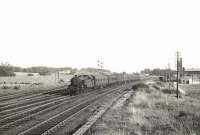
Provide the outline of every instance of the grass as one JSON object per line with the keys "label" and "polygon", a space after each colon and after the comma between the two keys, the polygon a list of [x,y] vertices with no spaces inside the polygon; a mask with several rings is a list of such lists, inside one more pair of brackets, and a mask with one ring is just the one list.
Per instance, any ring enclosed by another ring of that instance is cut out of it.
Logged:
{"label": "grass", "polygon": [[184,96],[178,100],[176,99],[175,94],[171,93],[165,93],[161,90],[159,90],[153,87],[146,88],[142,87],[143,88],[138,88],[133,97],[129,99],[129,102],[122,107],[117,108],[113,108],[100,120],[97,123],[90,131],[88,134],[99,135],[106,134],[117,135],[115,134],[126,135],[132,134],[135,135],[200,135],[200,101],[198,98],[194,98],[190,96]]}
{"label": "grass", "polygon": [[[54,74],[45,76],[41,76],[37,74],[34,74],[34,76],[27,76],[27,72],[26,74],[20,73],[13,77],[0,77],[0,95],[3,94],[13,93],[13,92],[21,90],[27,90],[38,89],[47,87],[52,86],[56,86],[61,84],[59,83],[65,84],[63,83],[67,83],[67,81],[72,77],[69,75],[59,75],[59,81],[57,77],[55,83],[55,76]],[[63,81],[60,81],[61,80]]]}
{"label": "grass", "polygon": [[191,98],[196,98],[200,100],[200,95],[199,97],[200,93],[200,84],[193,84],[187,85],[183,84],[179,86],[181,87],[181,88],[186,91],[187,94],[188,92],[188,96],[193,97]]}
{"label": "grass", "polygon": [[[7,84],[12,83],[41,83],[46,84],[55,83],[55,75],[54,74],[45,76],[35,75],[33,76],[21,75],[13,77],[0,77],[0,84],[4,83],[5,81]],[[60,75],[60,79],[62,79],[66,80],[68,77],[68,75]]]}

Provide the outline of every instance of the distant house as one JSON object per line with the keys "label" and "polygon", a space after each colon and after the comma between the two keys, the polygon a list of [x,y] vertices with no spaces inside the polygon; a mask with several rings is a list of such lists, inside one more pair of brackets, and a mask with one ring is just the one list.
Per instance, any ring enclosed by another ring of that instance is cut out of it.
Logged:
{"label": "distant house", "polygon": [[71,72],[71,70],[63,70],[65,71],[61,71],[58,73],[63,74],[70,74]]}
{"label": "distant house", "polygon": [[200,69],[199,68],[197,69],[192,68],[194,69],[186,69],[184,72],[185,76],[195,76],[193,75],[198,76],[200,77]]}
{"label": "distant house", "polygon": [[191,69],[187,69],[184,71],[184,75],[185,76],[181,77],[181,83],[186,84],[200,84],[200,69],[199,68],[193,69],[195,68]]}
{"label": "distant house", "polygon": [[200,78],[196,76],[185,76],[180,79],[180,80],[182,84],[200,84]]}

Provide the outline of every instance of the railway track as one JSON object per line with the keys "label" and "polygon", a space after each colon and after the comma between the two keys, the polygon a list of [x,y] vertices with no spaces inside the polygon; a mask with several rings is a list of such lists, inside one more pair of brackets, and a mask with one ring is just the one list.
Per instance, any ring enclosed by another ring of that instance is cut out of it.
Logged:
{"label": "railway track", "polygon": [[9,106],[4,107],[1,109],[5,111],[1,111],[0,114],[0,118],[2,117],[9,116],[13,114],[14,115],[15,113],[15,115],[23,111],[26,111],[26,109],[37,107],[48,103],[48,104],[54,102],[56,101],[54,100],[61,100],[61,101],[65,99],[65,97],[53,97],[55,98],[40,99],[41,101],[35,103],[33,102],[35,101],[31,101],[34,103],[27,104],[28,103],[21,105],[21,103],[19,107],[16,107],[16,105],[10,106],[14,108],[8,109],[7,108],[11,107]]}
{"label": "railway track", "polygon": [[[55,126],[55,125],[60,123],[63,119],[65,119],[69,117],[73,114],[88,106],[97,100],[108,94],[117,90],[122,89],[118,87],[116,88],[109,88],[95,91],[76,96],[71,96],[73,97],[66,96],[50,95],[37,97],[38,96],[31,96],[31,99],[25,98],[21,99],[19,103],[14,103],[7,105],[1,106],[0,117],[0,134],[12,134],[41,134]],[[15,99],[11,99],[9,100],[13,100]]]}
{"label": "railway track", "polygon": [[[74,104],[69,108],[67,110],[63,111],[60,113],[52,117],[51,117],[45,121],[42,121],[44,122],[38,124],[31,128],[19,134],[21,135],[25,135],[42,134],[49,134],[49,132],[51,132],[51,134],[53,129],[54,133],[53,132],[54,135],[56,130],[57,130],[61,127],[68,123],[72,119],[69,119],[74,117],[74,115],[78,115],[75,113],[80,112],[77,114],[81,114],[82,111],[86,109],[90,106],[92,105],[100,99],[105,96],[113,92],[115,92],[120,90],[123,88],[118,88],[120,87],[113,89],[111,89],[109,90],[100,94],[96,94],[96,92],[94,95],[88,96],[85,98],[80,102]],[[50,129],[50,131],[49,130],[47,129]],[[64,118],[64,122],[63,120]]]}
{"label": "railway track", "polygon": [[49,95],[38,95],[38,96],[33,98],[33,97],[27,99],[21,100],[23,101],[17,100],[13,101],[13,103],[9,104],[1,104],[0,111],[0,112],[4,110],[9,110],[7,109],[15,108],[21,106],[33,104],[37,102],[40,102],[51,99],[59,97],[58,98],[61,96]]}
{"label": "railway track", "polygon": [[[44,96],[40,96],[33,98],[27,99],[23,101],[15,103],[16,104],[7,105],[3,105],[5,106],[0,107],[0,117],[3,118],[4,118],[5,113],[7,115],[12,115],[10,114],[15,113],[15,115],[19,114],[17,113],[21,111],[27,112],[26,111],[25,109],[32,108],[36,106],[38,107],[36,108],[44,107],[42,106],[48,105],[55,102],[56,101],[57,101],[56,103],[60,102],[61,100],[61,102],[68,99],[69,99],[73,98],[68,96],[66,98],[66,96],[50,95],[42,95]],[[90,92],[89,94],[91,94]],[[0,121],[2,121],[1,119]]]}
{"label": "railway track", "polygon": [[[44,134],[42,135],[51,134],[57,134],[64,127],[70,127],[73,125],[67,126],[69,124],[82,114],[95,104],[99,102],[102,98],[112,93],[122,91],[126,89],[127,85],[123,86],[120,86],[112,88],[104,88],[100,90],[96,90],[91,92],[75,96],[68,96],[56,95],[57,92],[63,89],[63,87],[52,89],[46,90],[41,93],[35,92],[37,93],[23,94],[25,93],[8,96],[0,97],[0,101],[3,101],[0,105],[0,135],[6,135],[8,134],[13,135],[17,134],[24,135],[31,135]],[[81,120],[92,114],[88,113],[87,116],[82,116]],[[77,127],[76,123],[73,127]],[[78,125],[80,126],[81,121]]]}
{"label": "railway track", "polygon": [[[23,101],[20,103],[15,104],[6,106],[1,106],[1,110],[3,110],[4,111],[0,111],[1,116],[0,125],[4,125],[6,122],[8,126],[10,122],[15,121],[14,123],[18,123],[19,121],[18,122],[14,120],[18,120],[20,118],[27,118],[24,116],[26,116],[39,111],[42,110],[44,113],[45,109],[48,110],[55,108],[57,107],[53,106],[54,105],[58,105],[56,106],[63,105],[60,103],[68,103],[63,101],[69,100],[74,97],[65,97],[65,100],[64,99],[58,100],[54,98],[63,98],[56,95],[57,96],[53,98],[55,101],[49,102],[45,104],[44,102],[45,99],[43,98],[41,99],[40,98],[36,97],[33,99],[29,99],[29,103],[30,101],[34,104],[30,104],[28,103]],[[39,101],[41,102],[36,102],[35,104],[35,99],[40,99],[40,100],[36,100]],[[36,105],[38,105],[41,104],[41,106],[36,106],[38,107],[32,108]],[[23,110],[26,108],[31,108],[29,109]],[[11,107],[13,107],[12,109],[8,109]],[[48,95],[51,96],[53,95]],[[44,104],[42,104],[43,102]]]}
{"label": "railway track", "polygon": [[[95,105],[100,101],[100,103],[102,99],[100,99],[86,106],[69,117],[59,123],[42,134],[43,135],[61,135],[72,134],[77,130],[83,125],[86,124],[87,126],[90,124],[86,123],[87,120],[85,119],[89,119],[90,122],[88,123],[91,123],[91,121],[90,119],[91,115],[94,115],[96,119],[97,117],[92,113],[88,113],[89,108],[90,108]],[[122,91],[117,94],[116,95],[116,90],[114,93],[112,92],[109,94],[113,96],[107,97],[107,98],[111,98],[111,97],[114,99],[110,102],[106,102],[106,105],[105,104],[102,110],[101,109],[97,111],[97,116],[99,113],[101,114],[107,110],[109,108],[105,106],[110,106],[109,107],[123,95],[127,92],[126,91]],[[99,117],[97,118],[100,118],[100,114]],[[116,97],[114,98],[112,97]],[[112,95],[113,94],[115,95]]]}
{"label": "railway track", "polygon": [[0,103],[3,103],[9,101],[13,99],[14,100],[18,98],[18,99],[22,99],[31,96],[29,97],[35,96],[42,94],[47,94],[52,92],[52,93],[57,91],[62,90],[68,87],[65,85],[61,86],[58,86],[53,88],[51,87],[52,88],[42,89],[44,90],[29,91],[28,90],[26,91],[21,92],[7,95],[0,96]]}

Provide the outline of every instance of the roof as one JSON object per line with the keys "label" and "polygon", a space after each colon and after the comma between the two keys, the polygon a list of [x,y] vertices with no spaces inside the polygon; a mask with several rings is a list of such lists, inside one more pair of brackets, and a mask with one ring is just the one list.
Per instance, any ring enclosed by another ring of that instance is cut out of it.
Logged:
{"label": "roof", "polygon": [[185,72],[200,72],[200,68],[193,68],[191,69],[186,69]]}

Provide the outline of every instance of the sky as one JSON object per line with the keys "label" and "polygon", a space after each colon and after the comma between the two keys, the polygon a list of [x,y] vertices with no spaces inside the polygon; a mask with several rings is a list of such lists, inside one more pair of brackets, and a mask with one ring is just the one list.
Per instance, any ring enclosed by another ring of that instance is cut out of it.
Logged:
{"label": "sky", "polygon": [[175,66],[175,55],[176,51],[180,51],[183,59],[183,64],[187,69],[192,67],[199,68],[200,66],[200,36],[200,0],[97,0],[16,0],[0,0],[0,62],[8,62],[13,65],[22,67],[37,66],[65,67],[70,66],[79,68],[90,67],[97,67],[97,60],[103,62],[103,68],[118,72],[132,72],[139,71],[145,68],[166,68],[169,63],[172,70]]}

